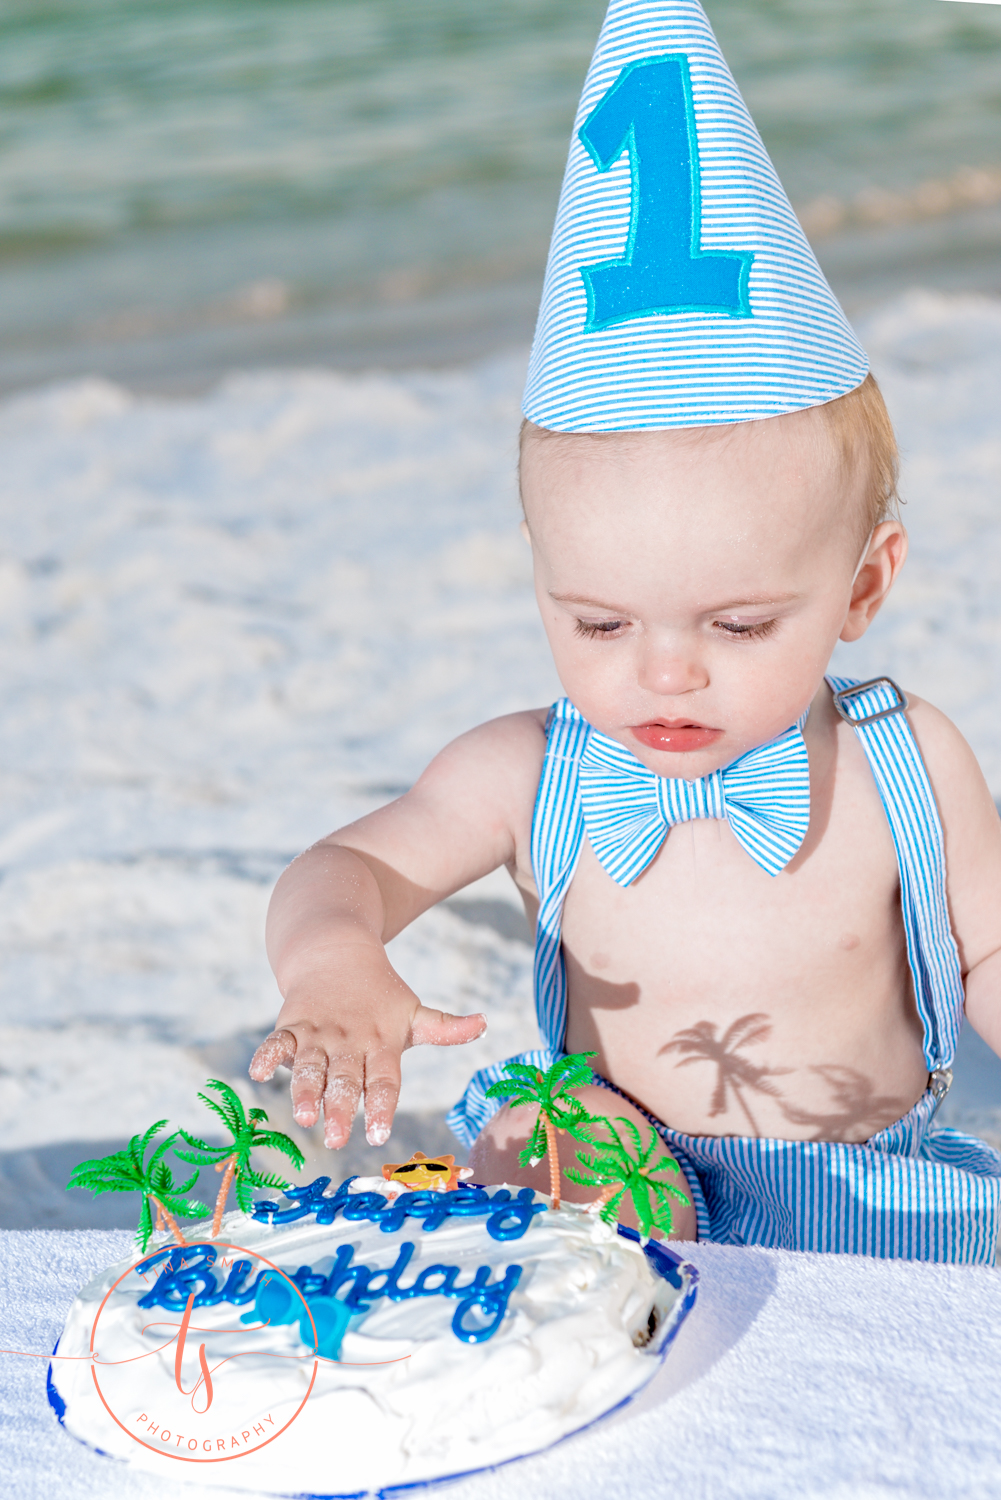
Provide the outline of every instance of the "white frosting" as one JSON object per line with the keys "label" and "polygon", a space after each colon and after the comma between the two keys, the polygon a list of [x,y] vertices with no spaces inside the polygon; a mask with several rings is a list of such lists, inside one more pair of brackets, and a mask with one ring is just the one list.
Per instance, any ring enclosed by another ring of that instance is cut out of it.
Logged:
{"label": "white frosting", "polygon": [[[214,1374],[212,1406],[200,1415],[177,1389],[174,1372],[178,1313],[137,1307],[153,1280],[130,1272],[109,1297],[109,1289],[135,1260],[111,1267],[82,1289],[71,1310],[57,1354],[84,1358],[51,1366],[68,1431],[107,1453],[175,1478],[283,1493],[343,1494],[464,1472],[543,1448],[611,1409],[644,1385],[658,1366],[654,1351],[679,1313],[682,1292],[654,1273],[640,1248],[576,1205],[536,1213],[521,1239],[496,1240],[487,1235],[483,1216],[452,1218],[428,1233],[412,1218],[388,1234],[372,1223],[343,1220],[317,1227],[312,1217],[272,1228],[239,1213],[226,1216],[219,1238],[266,1257],[291,1276],[304,1264],[327,1274],[340,1246],[353,1246],[354,1262],[380,1269],[392,1267],[404,1241],[416,1247],[400,1285],[412,1285],[420,1270],[439,1263],[459,1267],[461,1284],[485,1266],[498,1281],[513,1264],[524,1268],[496,1333],[479,1343],[462,1342],[451,1329],[458,1299],[437,1294],[395,1302],[383,1297],[351,1321],[336,1362],[313,1359],[295,1322],[251,1332],[239,1320],[254,1308],[224,1303],[193,1310],[185,1347],[181,1382],[189,1392],[197,1379],[199,1343]],[[114,1417],[99,1397],[88,1356],[96,1313],[107,1296],[95,1337],[99,1383]],[[313,1391],[289,1427],[269,1443],[301,1405],[315,1367]],[[177,1463],[165,1455],[185,1457],[193,1442],[199,1462]],[[167,1347],[136,1361],[135,1354],[167,1342]],[[648,1341],[652,1313],[658,1334]],[[220,1285],[229,1269],[215,1268]]]}

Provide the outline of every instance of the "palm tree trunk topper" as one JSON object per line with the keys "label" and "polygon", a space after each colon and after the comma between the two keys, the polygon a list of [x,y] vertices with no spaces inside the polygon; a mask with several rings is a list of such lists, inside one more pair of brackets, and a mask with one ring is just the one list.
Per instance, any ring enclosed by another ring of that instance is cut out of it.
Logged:
{"label": "palm tree trunk topper", "polygon": [[187,1149],[175,1148],[175,1153],[180,1159],[197,1166],[212,1166],[224,1175],[216,1198],[210,1233],[213,1238],[219,1234],[230,1185],[235,1183],[235,1192],[238,1208],[248,1213],[252,1205],[251,1191],[253,1187],[283,1190],[288,1186],[286,1178],[253,1169],[250,1162],[250,1151],[263,1147],[277,1150],[290,1159],[297,1170],[304,1166],[304,1157],[294,1141],[282,1132],[259,1129],[268,1119],[266,1112],[255,1107],[246,1112],[237,1092],[223,1081],[212,1079],[206,1086],[222,1096],[219,1101],[199,1092],[198,1098],[222,1121],[232,1140],[224,1146],[213,1146],[183,1130],[179,1132]]}
{"label": "palm tree trunk topper", "polygon": [[216,1199],[210,1233],[213,1238],[217,1237],[219,1233],[228,1192],[236,1171],[238,1159],[236,1153],[232,1153],[224,1162],[216,1162],[215,1170],[224,1174]]}
{"label": "palm tree trunk topper", "polygon": [[639,1223],[641,1243],[646,1243],[655,1227],[669,1235],[673,1226],[671,1198],[687,1205],[691,1201],[684,1192],[673,1184],[662,1180],[663,1172],[678,1172],[678,1162],[666,1152],[654,1158],[662,1143],[651,1125],[645,1148],[635,1123],[624,1117],[616,1117],[632,1139],[632,1151],[610,1119],[598,1116],[592,1124],[603,1126],[609,1138],[605,1142],[592,1136],[588,1149],[576,1152],[582,1169],[568,1168],[565,1175],[583,1185],[603,1189],[590,1208],[600,1211],[600,1217],[609,1224],[616,1223],[618,1207],[628,1192]]}
{"label": "palm tree trunk topper", "polygon": [[557,1211],[561,1205],[559,1153],[557,1131],[564,1131],[579,1140],[586,1141],[590,1138],[581,1128],[591,1119],[581,1102],[571,1096],[570,1090],[583,1087],[592,1082],[593,1075],[587,1061],[597,1054],[592,1051],[564,1056],[545,1071],[517,1062],[506,1063],[504,1070],[509,1076],[486,1089],[486,1097],[503,1099],[512,1106],[535,1105],[538,1109],[535,1125],[524,1148],[518,1155],[521,1166],[533,1165],[549,1154],[551,1207]]}
{"label": "palm tree trunk topper", "polygon": [[[237,1204],[246,1213],[252,1205],[251,1190],[254,1186],[284,1190],[288,1185],[286,1178],[257,1171],[250,1166],[250,1153],[253,1148],[268,1147],[282,1152],[300,1170],[305,1160],[295,1143],[283,1133],[258,1128],[268,1117],[261,1109],[245,1110],[236,1092],[221,1080],[209,1080],[207,1086],[223,1095],[221,1104],[201,1093],[198,1097],[221,1118],[233,1140],[223,1147],[211,1146],[183,1131],[174,1132],[155,1145],[147,1162],[147,1152],[167,1120],[159,1120],[141,1136],[134,1136],[125,1150],[80,1163],[71,1174],[67,1188],[81,1187],[97,1195],[106,1192],[141,1192],[142,1200],[136,1238],[144,1253],[154,1231],[169,1229],[180,1246],[188,1244],[177,1220],[209,1218],[211,1210],[204,1204],[186,1197],[198,1179],[200,1166],[214,1165],[223,1175],[212,1216],[211,1237],[218,1236],[230,1186],[235,1181]],[[163,1156],[173,1147],[175,1156],[197,1168],[187,1180],[177,1187]],[[188,1149],[182,1151],[173,1145],[180,1135]]]}

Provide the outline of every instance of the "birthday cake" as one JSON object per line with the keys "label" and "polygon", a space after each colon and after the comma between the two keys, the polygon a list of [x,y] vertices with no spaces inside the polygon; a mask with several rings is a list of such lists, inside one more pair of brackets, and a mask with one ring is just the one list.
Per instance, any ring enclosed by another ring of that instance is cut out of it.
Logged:
{"label": "birthday cake", "polygon": [[695,1273],[661,1244],[646,1245],[576,1204],[558,1208],[532,1189],[456,1182],[447,1190],[406,1190],[378,1179],[350,1179],[336,1188],[322,1178],[223,1217],[218,1235],[182,1245],[158,1235],[144,1253],[101,1272],[76,1297],[50,1367],[49,1398],[67,1431],[105,1454],[164,1474],[177,1461],[176,1477],[285,1495],[353,1495],[478,1470],[546,1447],[622,1404],[647,1384],[695,1296]]}

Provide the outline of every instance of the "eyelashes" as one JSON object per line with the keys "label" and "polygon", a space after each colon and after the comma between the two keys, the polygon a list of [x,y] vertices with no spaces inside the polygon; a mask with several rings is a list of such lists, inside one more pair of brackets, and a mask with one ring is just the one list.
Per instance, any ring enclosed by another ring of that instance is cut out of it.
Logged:
{"label": "eyelashes", "polygon": [[621,629],[623,622],[618,620],[612,621],[590,622],[578,618],[575,623],[574,631],[575,635],[581,638],[593,638],[612,635]]}
{"label": "eyelashes", "polygon": [[776,619],[771,619],[747,625],[743,625],[730,621],[715,621],[713,627],[733,639],[748,640],[762,639],[772,634],[778,623]]}
{"label": "eyelashes", "polygon": [[[722,633],[731,639],[746,641],[763,639],[772,634],[778,623],[775,618],[746,625],[735,622],[718,620],[713,623],[713,629]],[[618,620],[591,622],[577,618],[573,629],[576,637],[586,639],[609,638],[621,631],[625,622]]]}

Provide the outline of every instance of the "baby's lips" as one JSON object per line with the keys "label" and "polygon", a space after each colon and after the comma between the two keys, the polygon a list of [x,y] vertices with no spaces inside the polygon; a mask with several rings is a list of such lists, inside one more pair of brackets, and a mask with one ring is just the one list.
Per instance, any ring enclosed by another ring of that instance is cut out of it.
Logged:
{"label": "baby's lips", "polygon": [[653,721],[648,723],[630,727],[630,732],[639,743],[650,749],[679,753],[691,752],[707,748],[718,740],[723,733],[721,729],[694,723],[690,721]]}

